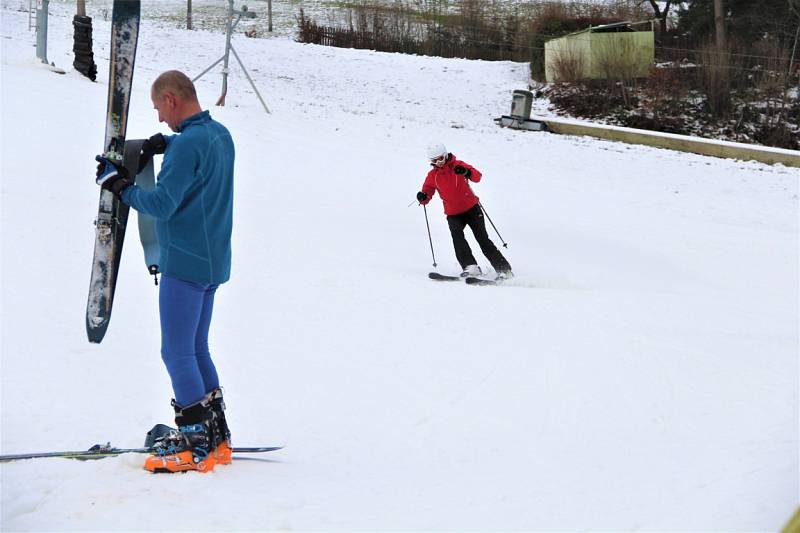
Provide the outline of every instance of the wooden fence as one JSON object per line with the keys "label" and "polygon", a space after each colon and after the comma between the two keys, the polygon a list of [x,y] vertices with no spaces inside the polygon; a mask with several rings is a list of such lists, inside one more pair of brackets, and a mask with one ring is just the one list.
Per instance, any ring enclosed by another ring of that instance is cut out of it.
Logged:
{"label": "wooden fence", "polygon": [[471,36],[461,36],[451,33],[443,37],[434,36],[424,40],[410,36],[396,36],[374,31],[362,31],[346,28],[338,28],[319,25],[308,19],[300,20],[299,42],[345,48],[366,49],[388,52],[445,57],[454,57],[470,59],[480,59],[494,61],[508,60],[515,61],[530,61],[530,47],[517,45],[509,42],[498,42],[475,35]]}

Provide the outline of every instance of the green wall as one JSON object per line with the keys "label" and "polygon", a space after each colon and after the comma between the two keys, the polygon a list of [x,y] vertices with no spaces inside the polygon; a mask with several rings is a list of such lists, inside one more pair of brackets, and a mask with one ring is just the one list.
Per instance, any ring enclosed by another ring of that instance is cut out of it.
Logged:
{"label": "green wall", "polygon": [[559,74],[565,72],[580,72],[578,78],[589,78],[593,79],[646,77],[654,61],[654,33],[650,31],[635,32],[594,33],[586,31],[545,42],[545,75],[548,82],[575,80],[559,80]]}

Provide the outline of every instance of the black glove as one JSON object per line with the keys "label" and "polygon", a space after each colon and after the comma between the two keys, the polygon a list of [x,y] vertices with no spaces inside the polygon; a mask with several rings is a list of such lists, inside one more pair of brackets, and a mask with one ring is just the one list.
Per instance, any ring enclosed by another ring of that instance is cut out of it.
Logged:
{"label": "black glove", "polygon": [[417,193],[416,198],[419,203],[422,203],[428,200],[428,195],[421,191]]}
{"label": "black glove", "polygon": [[157,133],[145,141],[144,142],[141,149],[143,154],[150,154],[151,156],[157,154],[164,154],[166,147],[166,139],[161,133]]}
{"label": "black glove", "polygon": [[454,172],[458,175],[463,175],[465,179],[469,179],[471,176],[471,170],[468,169],[460,165],[456,165],[454,168]]}
{"label": "black glove", "polygon": [[155,154],[164,154],[166,147],[166,140],[161,133],[157,133],[144,141],[141,147],[141,155],[139,159],[139,165],[137,171],[138,172],[145,168]]}
{"label": "black glove", "polygon": [[128,171],[122,166],[118,166],[108,159],[99,155],[94,159],[98,162],[96,174],[96,183],[106,190],[110,191],[116,196],[121,199],[122,192],[128,187],[133,185],[133,181],[129,176]]}

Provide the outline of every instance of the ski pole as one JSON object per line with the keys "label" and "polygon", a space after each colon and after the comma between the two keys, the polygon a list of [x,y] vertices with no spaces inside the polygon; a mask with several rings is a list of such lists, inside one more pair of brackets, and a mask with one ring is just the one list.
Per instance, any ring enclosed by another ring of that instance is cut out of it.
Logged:
{"label": "ski pole", "polygon": [[508,245],[504,240],[497,229],[495,225],[491,219],[488,213],[485,209],[482,204],[479,203],[479,205],[484,214],[489,221],[495,231],[503,244],[503,247],[507,248],[509,246]]}
{"label": "ski pole", "polygon": [[437,268],[437,264],[435,258],[430,229],[427,214],[426,206],[424,205],[423,204],[423,209],[424,211],[426,224],[431,250],[433,261],[433,266]]}

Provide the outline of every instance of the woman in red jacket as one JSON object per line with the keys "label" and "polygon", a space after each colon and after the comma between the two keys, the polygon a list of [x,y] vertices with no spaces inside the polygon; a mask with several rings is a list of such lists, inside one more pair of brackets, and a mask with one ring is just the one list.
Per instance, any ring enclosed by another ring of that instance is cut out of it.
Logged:
{"label": "woman in red jacket", "polygon": [[421,190],[416,196],[421,205],[426,205],[437,191],[442,199],[457,258],[463,270],[462,276],[477,276],[481,274],[481,270],[464,235],[464,227],[469,225],[483,253],[497,273],[499,278],[507,278],[513,275],[509,264],[488,236],[483,213],[478,198],[471,189],[468,181],[479,182],[482,175],[478,170],[466,163],[456,159],[454,155],[448,152],[443,144],[439,143],[429,146],[427,155],[433,168],[428,173]]}

